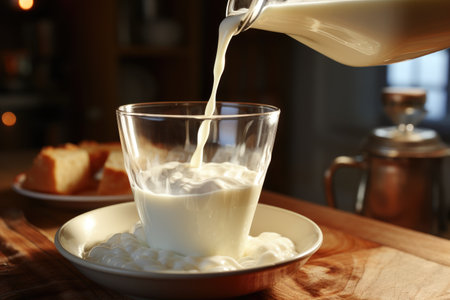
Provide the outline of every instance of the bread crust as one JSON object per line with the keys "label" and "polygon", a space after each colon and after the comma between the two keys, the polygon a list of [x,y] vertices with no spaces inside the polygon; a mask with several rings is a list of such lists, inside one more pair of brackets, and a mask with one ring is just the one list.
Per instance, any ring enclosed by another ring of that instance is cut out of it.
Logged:
{"label": "bread crust", "polygon": [[[75,194],[90,195],[88,194],[109,195],[131,194],[131,190],[127,175],[123,163],[123,156],[120,143],[99,143],[92,141],[84,141],[77,145],[68,143],[57,147],[48,146],[43,148],[35,158],[31,167],[25,174],[25,179],[22,185],[23,188],[45,193],[66,195]],[[96,178],[97,174],[101,174],[101,179]]]}
{"label": "bread crust", "polygon": [[26,173],[26,177],[23,186],[24,188],[41,192],[57,194],[72,194],[85,188],[90,182],[90,175],[89,156],[85,151],[72,144],[66,144],[59,147],[44,147],[34,160],[31,168]]}

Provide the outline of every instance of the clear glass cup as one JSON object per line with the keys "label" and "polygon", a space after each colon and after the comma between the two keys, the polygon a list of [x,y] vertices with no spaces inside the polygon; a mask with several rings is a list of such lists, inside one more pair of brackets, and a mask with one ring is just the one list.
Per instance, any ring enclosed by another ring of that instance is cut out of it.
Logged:
{"label": "clear glass cup", "polygon": [[[278,108],[268,105],[244,103],[220,102],[216,104],[216,114],[208,117],[204,115],[206,102],[159,102],[124,105],[118,108],[117,115],[120,137],[124,155],[125,166],[129,177],[137,208],[149,246],[192,256],[225,255],[237,258],[242,254],[270,160],[280,112]],[[210,130],[202,150],[201,161],[194,162],[192,157],[197,148],[199,128],[202,124]]]}

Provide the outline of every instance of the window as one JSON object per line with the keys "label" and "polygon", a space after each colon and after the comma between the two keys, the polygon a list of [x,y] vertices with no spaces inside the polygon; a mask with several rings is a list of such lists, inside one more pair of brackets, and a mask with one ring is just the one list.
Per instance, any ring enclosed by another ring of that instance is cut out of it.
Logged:
{"label": "window", "polygon": [[387,67],[387,84],[390,86],[415,87],[423,88],[427,90],[427,97],[426,108],[428,112],[425,120],[436,121],[442,120],[447,116],[448,106],[449,58],[449,50],[443,50],[422,57],[407,61],[393,64]]}

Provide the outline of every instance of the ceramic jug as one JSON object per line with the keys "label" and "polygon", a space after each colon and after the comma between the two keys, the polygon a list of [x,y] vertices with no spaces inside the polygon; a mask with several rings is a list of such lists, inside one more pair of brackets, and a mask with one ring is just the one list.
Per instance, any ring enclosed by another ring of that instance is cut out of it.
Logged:
{"label": "ceramic jug", "polygon": [[251,28],[283,33],[288,35],[309,47],[340,63],[352,66],[363,66],[384,65],[413,58],[450,47],[450,0],[444,0],[267,0],[228,0],[226,16],[237,15],[242,16],[238,33]]}
{"label": "ceramic jug", "polygon": [[406,227],[426,232],[431,232],[433,225],[433,201],[437,201],[441,215],[441,226],[445,226],[445,214],[446,210],[442,182],[442,160],[450,154],[449,149],[434,130],[419,128],[415,126],[425,115],[424,105],[426,98],[425,91],[417,89],[384,89],[383,100],[386,113],[395,122],[396,126],[376,128],[363,144],[361,155],[354,157],[342,156],[335,159],[325,173],[325,185],[327,201],[330,206],[336,207],[333,183],[337,170],[344,167],[351,167],[363,170],[356,201],[355,210],[363,215]]}

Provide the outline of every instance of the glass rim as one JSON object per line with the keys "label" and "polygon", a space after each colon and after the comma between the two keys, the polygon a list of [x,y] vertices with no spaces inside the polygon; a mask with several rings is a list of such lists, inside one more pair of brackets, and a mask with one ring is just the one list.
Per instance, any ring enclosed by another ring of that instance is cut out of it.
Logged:
{"label": "glass rim", "polygon": [[231,119],[248,117],[263,116],[275,114],[279,114],[280,110],[278,107],[268,104],[235,101],[231,102],[225,101],[217,101],[215,105],[229,105],[230,107],[234,106],[262,107],[269,110],[262,112],[258,112],[231,114],[214,114],[210,116],[206,116],[203,114],[190,115],[186,114],[154,113],[144,112],[136,112],[127,110],[127,108],[136,107],[146,107],[167,106],[176,104],[181,105],[204,105],[206,108],[207,101],[162,101],[160,102],[146,102],[126,104],[119,106],[116,110],[116,114],[123,116],[149,117],[170,118],[212,120],[223,119]]}

